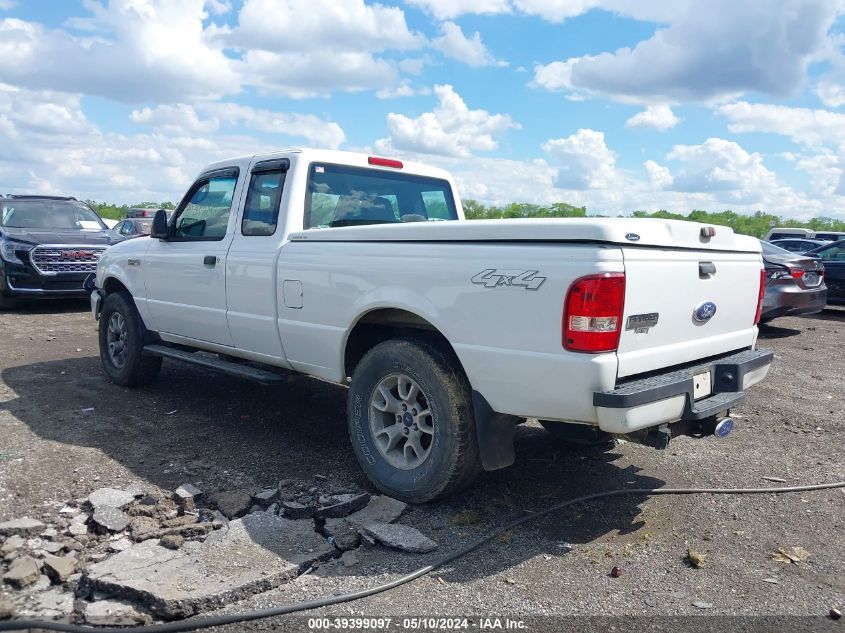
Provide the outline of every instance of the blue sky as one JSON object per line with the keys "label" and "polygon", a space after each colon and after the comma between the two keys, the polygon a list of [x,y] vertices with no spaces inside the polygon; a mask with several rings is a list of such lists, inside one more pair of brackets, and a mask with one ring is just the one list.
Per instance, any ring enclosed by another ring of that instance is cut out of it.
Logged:
{"label": "blue sky", "polygon": [[625,213],[638,209],[769,211],[792,217],[845,216],[845,68],[842,0],[406,0],[178,0],[0,0],[0,187],[3,191],[59,193],[122,203],[178,198],[204,163],[234,155],[300,145],[382,153],[439,165],[456,173],[462,196],[493,203],[566,201],[602,213]]}

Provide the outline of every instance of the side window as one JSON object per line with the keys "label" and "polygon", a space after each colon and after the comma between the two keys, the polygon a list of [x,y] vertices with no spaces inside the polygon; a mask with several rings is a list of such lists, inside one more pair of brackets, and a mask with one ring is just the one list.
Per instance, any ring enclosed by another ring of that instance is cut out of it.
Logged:
{"label": "side window", "polygon": [[442,190],[436,190],[438,191],[422,192],[422,196],[426,212],[427,219],[434,219],[445,220],[452,219],[444,191]]}
{"label": "side window", "polygon": [[845,261],[845,246],[837,246],[818,253],[818,255],[822,260],[827,261]]}
{"label": "side window", "polygon": [[224,175],[198,181],[192,189],[193,192],[189,201],[179,209],[175,222],[174,239],[184,241],[206,241],[221,240],[225,237],[238,176],[232,175]]}
{"label": "side window", "polygon": [[277,226],[281,198],[283,190],[286,172],[280,170],[255,173],[252,176],[245,204],[241,227],[242,235],[247,236],[269,236],[274,234]]}

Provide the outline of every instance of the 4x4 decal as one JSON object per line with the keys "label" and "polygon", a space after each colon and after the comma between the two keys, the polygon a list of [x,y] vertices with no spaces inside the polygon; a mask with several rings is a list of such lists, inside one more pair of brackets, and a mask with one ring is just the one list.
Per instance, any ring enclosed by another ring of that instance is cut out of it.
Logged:
{"label": "4x4 decal", "polygon": [[521,287],[530,290],[537,290],[545,281],[547,277],[537,276],[539,271],[535,270],[523,271],[491,269],[485,269],[471,278],[471,283],[490,288],[505,286]]}

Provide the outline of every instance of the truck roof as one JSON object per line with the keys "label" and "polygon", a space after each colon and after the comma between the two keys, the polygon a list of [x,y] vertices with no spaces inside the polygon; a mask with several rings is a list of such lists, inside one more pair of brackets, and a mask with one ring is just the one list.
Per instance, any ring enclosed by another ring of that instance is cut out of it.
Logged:
{"label": "truck roof", "polygon": [[[346,151],[309,148],[303,147],[293,147],[269,152],[239,156],[215,162],[206,166],[203,171],[234,165],[245,166],[257,157],[263,160],[286,157],[307,162],[320,162],[345,165],[358,166],[367,168],[395,170],[397,168],[383,167],[370,164],[369,159],[373,157],[381,157],[380,155]],[[398,160],[403,164],[400,171],[447,180],[453,182],[451,174],[445,170],[418,162],[404,160],[400,157],[389,157],[393,160]]]}

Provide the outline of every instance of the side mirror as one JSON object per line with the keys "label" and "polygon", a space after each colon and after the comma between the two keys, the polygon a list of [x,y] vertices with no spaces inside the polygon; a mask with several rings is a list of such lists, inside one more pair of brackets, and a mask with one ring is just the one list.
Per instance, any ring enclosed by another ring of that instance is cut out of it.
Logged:
{"label": "side mirror", "polygon": [[163,240],[167,240],[169,236],[167,215],[165,209],[158,209],[154,215],[150,234],[151,238],[157,238]]}

